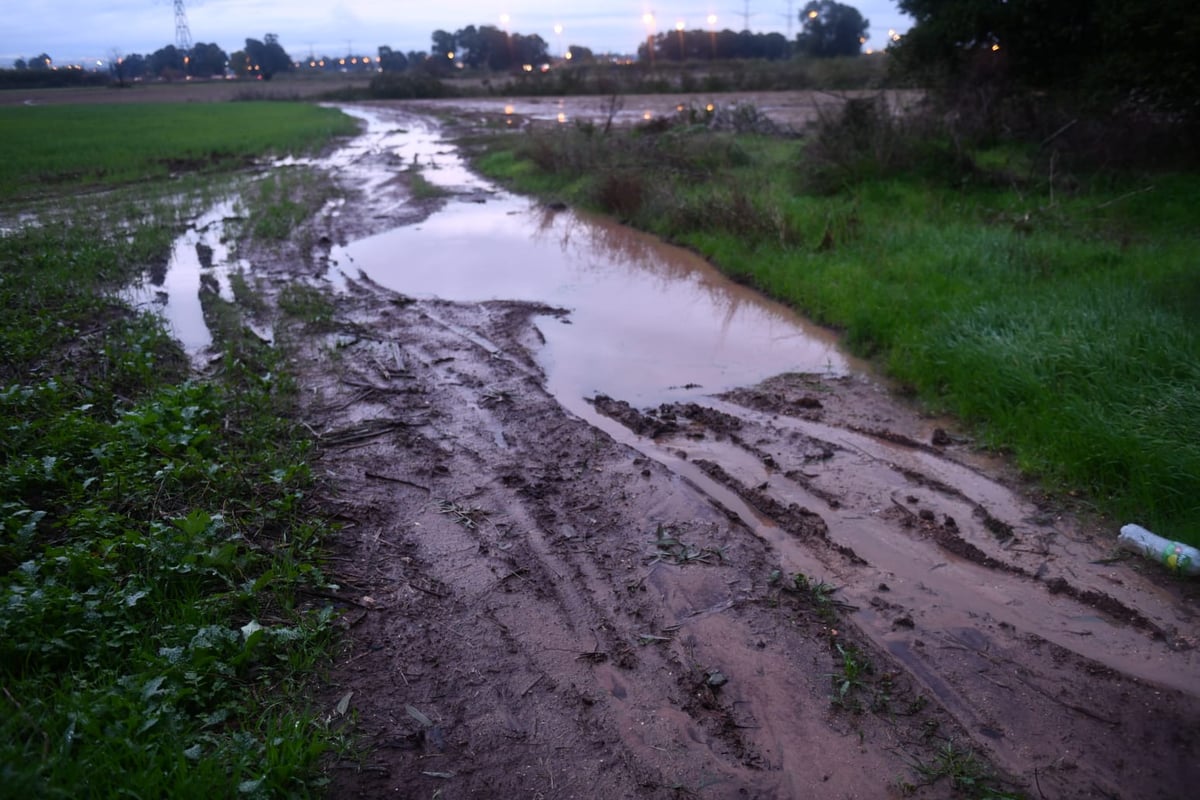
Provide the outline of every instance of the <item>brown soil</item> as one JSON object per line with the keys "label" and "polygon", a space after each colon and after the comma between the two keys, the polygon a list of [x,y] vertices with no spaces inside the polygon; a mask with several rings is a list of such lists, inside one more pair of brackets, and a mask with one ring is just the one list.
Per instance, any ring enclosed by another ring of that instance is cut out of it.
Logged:
{"label": "brown soil", "polygon": [[[305,418],[322,443],[313,465],[325,488],[321,503],[343,526],[331,559],[346,640],[320,701],[331,718],[344,698],[363,746],[360,756],[331,764],[332,797],[829,798],[955,795],[951,773],[970,774],[969,750],[996,769],[998,789],[1032,798],[1180,798],[1200,779],[1200,681],[1195,653],[1197,590],[1132,560],[1112,561],[1112,531],[1091,527],[1021,490],[1004,466],[975,453],[950,424],[918,415],[872,379],[785,375],[702,402],[639,410],[615,398],[593,397],[594,418],[570,414],[548,392],[536,356],[546,318],[564,312],[520,302],[455,303],[404,298],[361,277],[338,296],[336,331],[281,324],[278,335],[295,349]],[[311,274],[317,253],[252,254],[257,271],[276,285]],[[327,220],[314,242],[364,235],[367,209],[354,220]],[[398,211],[392,196],[385,225],[418,218],[429,209]]]}

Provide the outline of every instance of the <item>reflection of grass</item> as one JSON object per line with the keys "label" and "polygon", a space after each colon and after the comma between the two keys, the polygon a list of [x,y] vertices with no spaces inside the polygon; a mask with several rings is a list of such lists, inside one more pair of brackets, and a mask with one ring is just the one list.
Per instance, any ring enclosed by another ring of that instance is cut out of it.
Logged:
{"label": "reflection of grass", "polygon": [[[822,143],[713,133],[703,128],[679,126],[601,134],[594,129],[562,127],[525,136],[498,138],[476,165],[522,189],[595,207],[694,248],[727,272],[843,331],[849,348],[872,357],[933,407],[962,416],[986,446],[1013,453],[1022,468],[1056,489],[1077,491],[1111,514],[1144,523],[1173,538],[1200,542],[1200,377],[1200,282],[1194,262],[1200,236],[1192,218],[1200,177],[1162,173],[1151,182],[1136,175],[1076,175],[1068,188],[1027,171],[1016,189],[996,188],[1014,181],[994,164],[1027,169],[1037,153],[1016,160],[1002,148],[965,157],[948,152],[945,141],[891,142],[887,129],[863,138],[876,149],[864,155]],[[805,166],[820,153],[823,172]]]}
{"label": "reflection of grass", "polygon": [[4,130],[0,163],[0,198],[17,194],[28,195],[70,187],[116,184],[182,172],[221,170],[243,166],[247,159],[269,152],[282,153],[305,151],[324,143],[330,135],[354,132],[355,122],[338,112],[305,103],[146,104],[16,107],[0,108],[0,129]]}

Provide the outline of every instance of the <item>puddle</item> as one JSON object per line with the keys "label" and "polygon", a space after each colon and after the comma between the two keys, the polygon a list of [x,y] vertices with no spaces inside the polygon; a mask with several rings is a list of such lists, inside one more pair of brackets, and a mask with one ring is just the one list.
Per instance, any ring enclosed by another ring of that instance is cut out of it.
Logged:
{"label": "puddle", "polygon": [[[136,284],[126,288],[119,296],[137,309],[157,313],[164,319],[170,332],[195,362],[202,362],[213,341],[202,311],[201,294],[206,291],[217,292],[224,300],[233,301],[228,275],[234,270],[249,268],[247,263],[233,258],[227,245],[223,242],[225,221],[234,216],[234,200],[229,199],[218,203],[199,216],[189,226],[187,232],[175,240],[168,261],[162,270],[151,270]],[[253,328],[261,338],[270,341],[273,335],[268,329]]]}
{"label": "puddle", "polygon": [[[415,159],[433,166],[422,174],[442,187],[466,193],[472,202],[452,202],[420,224],[398,228],[332,250],[330,280],[362,271],[377,283],[410,296],[472,302],[496,299],[539,302],[570,311],[568,317],[543,319],[539,326],[547,342],[538,355],[548,374],[548,387],[570,410],[592,418],[582,398],[603,392],[638,405],[693,398],[790,370],[844,375],[850,363],[837,349],[833,335],[806,323],[790,310],[730,281],[697,255],[602,218],[566,210],[558,212],[501,191],[469,173],[449,147],[418,122],[405,122],[400,133],[393,124],[371,141],[396,153],[401,164]],[[365,116],[368,126],[390,126],[377,113]]]}

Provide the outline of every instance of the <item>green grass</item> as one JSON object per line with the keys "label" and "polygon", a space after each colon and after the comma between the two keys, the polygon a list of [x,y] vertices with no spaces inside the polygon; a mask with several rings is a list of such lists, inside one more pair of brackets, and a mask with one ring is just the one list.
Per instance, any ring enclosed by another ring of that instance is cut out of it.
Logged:
{"label": "green grass", "polygon": [[1200,203],[1200,177],[1187,174],[1077,174],[1065,187],[1028,171],[1033,160],[1022,150],[982,152],[974,170],[959,170],[945,143],[926,141],[891,163],[868,157],[832,161],[812,144],[678,127],[659,134],[634,130],[605,137],[583,128],[496,139],[477,162],[482,169],[520,189],[599,208],[709,256],[718,267],[840,330],[852,351],[871,357],[933,409],[957,414],[973,428],[984,446],[1013,454],[1020,467],[1055,491],[1073,492],[1118,522],[1136,521],[1173,538],[1200,544],[1200,295],[1200,230],[1193,222]]}
{"label": "green grass", "polygon": [[[114,295],[150,265],[165,260],[181,218],[205,206],[220,187],[147,181],[42,213],[41,224],[0,235],[0,447],[0,795],[7,797],[304,797],[322,794],[321,755],[343,741],[308,701],[315,672],[327,659],[333,642],[332,611],[312,598],[328,584],[321,568],[321,543],[329,527],[309,509],[308,434],[294,421],[294,390],[283,354],[246,334],[242,316],[262,309],[244,280],[237,303],[206,307],[214,338],[225,354],[210,377],[199,380],[158,319],[136,314]],[[148,180],[157,170],[148,163],[129,179]]]}
{"label": "green grass", "polygon": [[306,151],[324,144],[332,135],[353,133],[356,123],[336,110],[298,103],[249,102],[222,104],[146,104],[67,106],[17,106],[0,108],[0,126],[5,132],[0,148],[0,199],[162,178],[181,172],[234,169],[263,154]]}

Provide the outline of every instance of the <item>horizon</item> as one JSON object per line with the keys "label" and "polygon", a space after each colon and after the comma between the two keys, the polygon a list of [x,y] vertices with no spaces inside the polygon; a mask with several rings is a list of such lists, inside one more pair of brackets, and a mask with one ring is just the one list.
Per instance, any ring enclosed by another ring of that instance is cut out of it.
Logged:
{"label": "horizon", "polygon": [[[193,43],[214,43],[229,55],[243,47],[247,38],[260,40],[273,32],[294,62],[314,56],[376,55],[382,45],[404,52],[429,51],[433,31],[490,25],[528,36],[541,35],[554,55],[571,46],[587,47],[596,53],[634,54],[650,32],[642,16],[653,12],[655,33],[671,30],[682,20],[687,30],[710,30],[709,15],[716,16],[715,29],[788,34],[787,8],[793,9],[790,40],[800,32],[799,1],[745,2],[741,13],[727,10],[734,3],[717,0],[653,3],[631,0],[619,3],[583,3],[564,13],[539,10],[549,5],[541,0],[458,2],[452,10],[434,10],[406,2],[381,10],[368,0],[338,0],[333,3],[293,2],[286,5],[278,0],[199,0],[187,4],[186,18]],[[111,0],[81,4],[67,0],[42,0],[31,14],[0,31],[0,66],[11,68],[17,59],[29,60],[43,53],[50,56],[56,66],[83,66],[89,69],[105,68],[114,53],[147,55],[176,42],[174,9],[171,0]],[[849,3],[871,22],[865,51],[886,48],[889,29],[904,33],[912,23],[888,0]],[[55,25],[53,19],[75,19],[73,26]]]}

